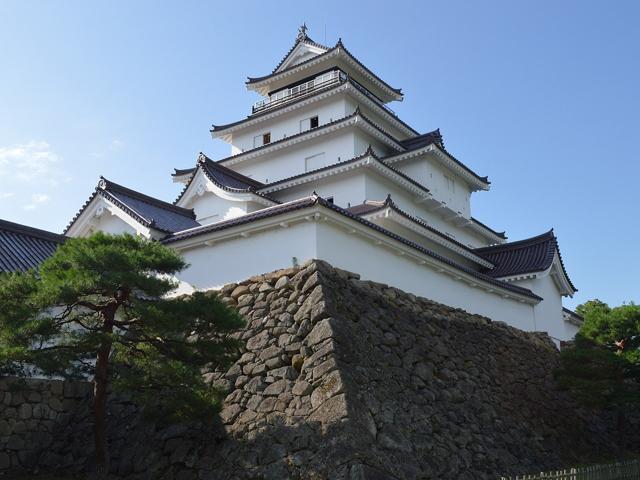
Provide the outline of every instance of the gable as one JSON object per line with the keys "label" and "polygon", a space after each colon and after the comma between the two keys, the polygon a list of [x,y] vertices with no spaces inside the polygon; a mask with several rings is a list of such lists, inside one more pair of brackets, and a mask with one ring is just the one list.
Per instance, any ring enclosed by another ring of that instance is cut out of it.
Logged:
{"label": "gable", "polygon": [[139,235],[149,238],[158,238],[165,235],[151,229],[135,219],[108,199],[98,194],[94,194],[84,207],[82,211],[69,227],[66,233],[71,237],[86,237],[97,231],[101,231],[112,234],[117,234],[128,233],[134,235]]}
{"label": "gable", "polygon": [[327,49],[315,44],[308,43],[304,42],[298,42],[288,55],[284,59],[274,72],[277,73],[295,65],[299,64],[327,51]]}

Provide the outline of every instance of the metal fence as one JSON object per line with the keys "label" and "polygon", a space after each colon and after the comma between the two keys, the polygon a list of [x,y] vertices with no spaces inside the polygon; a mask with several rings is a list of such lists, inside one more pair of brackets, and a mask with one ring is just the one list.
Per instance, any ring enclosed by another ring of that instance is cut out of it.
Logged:
{"label": "metal fence", "polygon": [[501,477],[501,480],[540,480],[544,479],[551,480],[623,480],[640,479],[640,460],[629,461],[575,468],[546,472],[537,474],[509,477]]}

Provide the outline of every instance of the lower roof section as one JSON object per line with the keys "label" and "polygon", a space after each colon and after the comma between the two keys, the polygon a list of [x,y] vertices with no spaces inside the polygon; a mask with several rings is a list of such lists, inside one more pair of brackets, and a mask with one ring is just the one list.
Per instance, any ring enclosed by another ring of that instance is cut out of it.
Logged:
{"label": "lower roof section", "polygon": [[300,212],[309,219],[313,219],[314,214],[332,214],[332,218],[343,225],[345,229],[352,230],[349,226],[355,224],[369,233],[379,235],[388,243],[402,245],[402,256],[405,251],[422,258],[417,260],[434,265],[438,269],[451,272],[462,281],[464,276],[472,283],[482,283],[490,289],[494,289],[536,302],[543,299],[528,289],[504,282],[485,274],[459,264],[454,261],[394,233],[380,226],[331,203],[316,195],[308,197],[267,208],[235,218],[175,233],[164,238],[161,242],[180,248],[187,245],[208,244],[214,243],[216,234],[229,231],[238,227],[240,236],[249,236],[248,232],[241,232],[262,221],[276,218],[282,228],[288,228],[287,215]]}
{"label": "lower roof section", "polygon": [[551,268],[556,258],[562,274],[572,294],[577,290],[569,278],[563,263],[556,237],[552,229],[543,234],[523,240],[486,247],[474,249],[475,253],[486,259],[496,266],[486,274],[496,278],[508,278],[546,271]]}
{"label": "lower roof section", "polygon": [[54,253],[58,246],[64,242],[65,236],[0,219],[0,272],[10,272],[25,271],[33,268],[37,268],[40,264]]}
{"label": "lower roof section", "polygon": [[113,204],[121,211],[140,225],[166,234],[195,227],[200,225],[195,219],[195,214],[193,210],[182,208],[115,183],[100,176],[100,180],[94,192],[69,224],[65,231],[71,234],[75,234],[75,227],[83,218],[88,207],[96,197],[101,197]]}

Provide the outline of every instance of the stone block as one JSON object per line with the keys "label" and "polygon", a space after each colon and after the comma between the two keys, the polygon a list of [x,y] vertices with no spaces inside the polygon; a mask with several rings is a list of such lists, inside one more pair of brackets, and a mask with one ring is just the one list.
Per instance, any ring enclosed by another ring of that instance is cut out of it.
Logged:
{"label": "stone block", "polygon": [[331,337],[333,333],[333,330],[331,326],[330,319],[324,319],[316,324],[311,331],[305,338],[305,343],[309,346],[313,346]]}

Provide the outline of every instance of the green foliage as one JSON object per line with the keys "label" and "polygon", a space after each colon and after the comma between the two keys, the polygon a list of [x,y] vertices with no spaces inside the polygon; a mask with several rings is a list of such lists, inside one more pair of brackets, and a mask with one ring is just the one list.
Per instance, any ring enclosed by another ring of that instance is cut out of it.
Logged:
{"label": "green foliage", "polygon": [[[243,325],[243,319],[234,311],[226,308],[215,295],[201,293],[177,298],[166,296],[178,286],[173,276],[186,267],[184,260],[174,251],[156,242],[127,235],[115,236],[97,233],[88,238],[69,239],[38,270],[0,276],[0,373],[26,376],[34,372],[68,378],[78,378],[93,374],[96,353],[101,346],[110,345],[109,378],[115,388],[127,392],[147,404],[152,404],[155,412],[180,420],[196,417],[210,417],[221,400],[221,394],[203,381],[202,372],[206,369],[231,365],[239,350],[238,342],[229,334]],[[108,328],[110,312],[113,321]]]}
{"label": "green foliage", "polygon": [[631,303],[612,308],[599,300],[590,300],[575,310],[583,316],[584,320],[573,347],[563,349],[561,353],[561,366],[556,373],[556,377],[562,385],[571,391],[577,399],[588,406],[601,407],[620,407],[640,405],[640,306]]}

